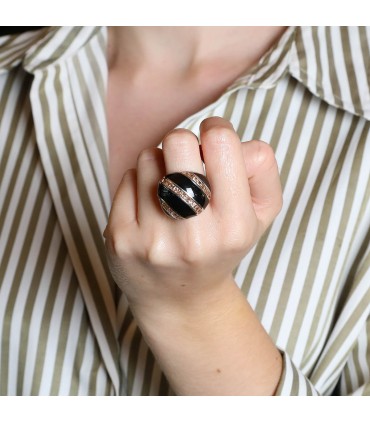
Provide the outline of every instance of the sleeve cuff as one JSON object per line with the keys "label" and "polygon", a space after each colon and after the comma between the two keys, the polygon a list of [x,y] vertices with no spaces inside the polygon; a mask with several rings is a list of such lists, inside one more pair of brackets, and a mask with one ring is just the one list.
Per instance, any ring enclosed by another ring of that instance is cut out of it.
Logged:
{"label": "sleeve cuff", "polygon": [[306,377],[294,364],[286,352],[280,351],[282,355],[283,361],[283,370],[275,395],[278,396],[315,396],[320,395],[313,385]]}

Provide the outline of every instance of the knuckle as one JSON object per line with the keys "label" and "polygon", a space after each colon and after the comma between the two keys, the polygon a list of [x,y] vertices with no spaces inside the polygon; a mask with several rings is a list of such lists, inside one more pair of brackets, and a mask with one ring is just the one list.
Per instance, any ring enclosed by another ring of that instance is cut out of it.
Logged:
{"label": "knuckle", "polygon": [[235,225],[235,222],[225,228],[223,235],[223,243],[227,251],[231,253],[237,254],[242,252],[246,252],[250,247],[253,242],[254,235],[251,230],[251,228],[246,225],[242,224]]}
{"label": "knuckle", "polygon": [[228,246],[228,250],[233,253],[238,253],[243,252],[248,250],[250,245],[250,242],[248,238],[245,234],[235,234],[232,238],[230,235],[227,240]]}
{"label": "knuckle", "polygon": [[239,142],[238,136],[232,128],[216,124],[204,130],[202,137],[202,141],[210,141],[220,146],[226,146],[233,142],[236,140]]}
{"label": "knuckle", "polygon": [[111,228],[107,228],[105,232],[106,236],[105,243],[106,248],[109,254],[116,257],[123,258],[128,255],[128,250],[127,246],[128,244],[125,239],[125,237],[115,231],[112,231]]}
{"label": "knuckle", "polygon": [[138,158],[138,160],[137,158],[138,163],[143,162],[154,160],[155,160],[158,154],[157,148],[149,147],[144,149],[139,153]]}
{"label": "knuckle", "polygon": [[167,252],[166,254],[167,249],[165,243],[160,239],[153,239],[148,246],[144,249],[143,256],[144,261],[156,267],[163,267],[168,265],[169,259]]}
{"label": "knuckle", "polygon": [[215,126],[224,127],[228,127],[233,130],[234,129],[232,123],[224,118],[217,116],[212,116],[207,118],[202,121],[200,127],[202,131],[206,131],[210,128]]}
{"label": "knuckle", "polygon": [[194,268],[198,267],[203,264],[205,260],[205,256],[204,251],[207,251],[198,244],[196,243],[191,246],[191,248],[186,248],[182,254],[183,258],[182,260],[185,264],[190,266]]}
{"label": "knuckle", "polygon": [[171,131],[167,134],[163,140],[162,144],[163,148],[181,147],[182,145],[187,144],[190,142],[196,142],[198,145],[198,140],[195,134],[191,131],[187,129],[181,128],[176,128]]}
{"label": "knuckle", "polygon": [[219,245],[214,242],[214,236],[212,236],[213,231],[210,227],[208,234],[206,233],[196,225],[193,227],[189,228],[184,237],[182,241],[182,260],[186,265],[190,265],[193,269],[201,266],[217,253],[219,250]]}
{"label": "knuckle", "polygon": [[132,168],[128,169],[127,169],[123,175],[122,180],[123,183],[129,183],[133,180],[136,179],[136,169]]}
{"label": "knuckle", "polygon": [[258,140],[254,140],[250,142],[253,143],[255,148],[254,149],[253,159],[256,165],[265,169],[269,169],[273,167],[277,166],[276,161],[275,154],[273,148],[267,143],[263,141]]}

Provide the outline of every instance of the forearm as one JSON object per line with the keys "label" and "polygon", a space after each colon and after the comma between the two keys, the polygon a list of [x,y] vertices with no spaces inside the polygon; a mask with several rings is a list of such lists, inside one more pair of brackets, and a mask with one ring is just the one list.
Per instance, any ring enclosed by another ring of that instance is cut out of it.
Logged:
{"label": "forearm", "polygon": [[238,287],[233,283],[229,283],[222,298],[203,302],[194,307],[190,305],[185,307],[181,312],[165,310],[161,313],[152,314],[149,312],[141,313],[137,316],[138,322],[147,341],[175,392],[179,395],[273,395],[279,382],[282,370],[282,362],[281,355],[264,329]]}
{"label": "forearm", "polygon": [[[178,129],[167,134],[162,143],[163,150],[155,149],[144,150],[138,158],[137,169],[126,172],[116,193],[105,234],[109,265],[114,279],[125,294],[141,330],[175,392],[182,395],[244,395],[248,394],[273,395],[280,379],[282,367],[280,354],[262,327],[258,319],[231,277],[232,271],[258,240],[280,210],[282,202],[279,174],[273,151],[265,142],[242,143],[230,122],[214,117],[203,121],[200,127],[200,136],[204,161],[200,156],[199,141],[191,132]],[[159,204],[152,199],[162,177],[188,169],[204,176],[204,164],[212,194],[208,207],[195,217],[175,222],[163,213]]]}

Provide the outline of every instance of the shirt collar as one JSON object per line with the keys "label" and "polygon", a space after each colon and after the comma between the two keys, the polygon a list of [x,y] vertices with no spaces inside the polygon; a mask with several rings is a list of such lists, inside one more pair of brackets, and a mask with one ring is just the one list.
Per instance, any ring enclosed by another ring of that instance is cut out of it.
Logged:
{"label": "shirt collar", "polygon": [[316,96],[333,106],[370,120],[370,29],[362,27],[289,27],[278,41],[261,59],[257,64],[230,86],[228,90],[234,90],[242,86],[252,89],[263,88],[268,89],[273,87],[287,74],[299,81]]}
{"label": "shirt collar", "polygon": [[19,65],[23,60],[28,51],[34,47],[47,33],[49,29],[41,29],[43,30],[25,32],[20,34],[8,35],[0,37],[0,74],[6,72]]}
{"label": "shirt collar", "polygon": [[243,85],[249,88],[263,88],[268,89],[274,87],[277,83],[288,71],[291,59],[292,51],[292,46],[294,42],[296,27],[289,27],[283,34],[275,45],[261,58],[257,64],[253,67],[244,75],[239,78],[231,85],[229,89],[232,90]]}
{"label": "shirt collar", "polygon": [[[274,87],[278,81],[288,74],[300,82],[315,95],[331,105],[370,120],[370,29],[362,27],[289,27],[278,41],[261,59],[257,64],[228,88],[228,92],[243,86],[252,89],[262,88],[267,89]],[[87,43],[99,29],[98,27],[51,27],[37,31],[26,32],[22,34],[0,37],[0,74],[22,63],[26,71],[32,73],[71,56]]]}
{"label": "shirt collar", "polygon": [[19,34],[0,37],[0,73],[7,71],[21,64],[25,70],[31,73],[56,63],[74,55],[78,51],[102,28],[99,27],[49,27],[35,31],[30,31]]}

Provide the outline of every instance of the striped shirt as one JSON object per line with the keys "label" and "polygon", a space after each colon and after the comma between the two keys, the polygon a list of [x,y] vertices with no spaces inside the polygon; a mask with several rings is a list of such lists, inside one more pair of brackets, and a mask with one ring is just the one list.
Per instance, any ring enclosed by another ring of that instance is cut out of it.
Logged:
{"label": "striped shirt", "polygon": [[[107,28],[60,27],[0,37],[0,395],[172,395],[173,391],[144,341],[125,300],[113,282],[106,263],[102,233],[106,225],[110,207],[108,176],[108,145],[105,99],[108,73],[106,56]],[[267,232],[234,271],[235,280],[283,355],[283,372],[277,391],[277,395],[370,395],[370,122],[370,28],[294,27],[287,29],[279,41],[248,73],[237,80],[216,101],[179,124],[197,134],[202,120],[214,115],[230,120],[242,140],[259,139],[269,142],[275,151],[281,175],[284,199],[283,209]]]}

